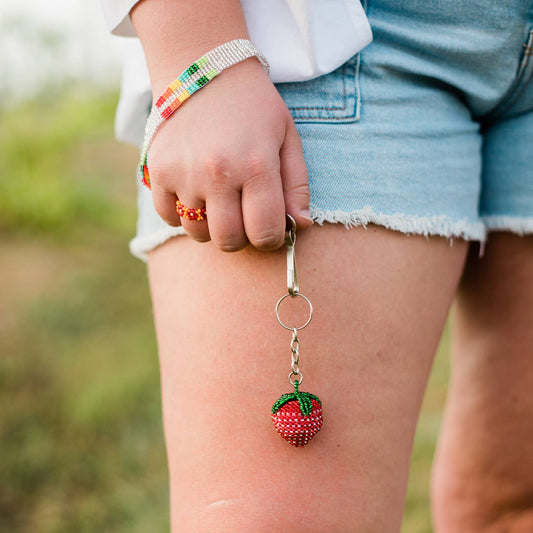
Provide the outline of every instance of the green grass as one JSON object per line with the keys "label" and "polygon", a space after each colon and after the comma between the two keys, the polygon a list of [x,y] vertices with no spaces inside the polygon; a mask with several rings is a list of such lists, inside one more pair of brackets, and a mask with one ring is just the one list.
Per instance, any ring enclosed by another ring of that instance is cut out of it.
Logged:
{"label": "green grass", "polygon": [[127,244],[135,225],[135,178],[136,150],[118,145],[112,138],[113,111],[116,104],[116,94],[72,94],[58,102],[35,102],[2,113],[0,180],[1,290],[0,357],[0,480],[0,531],[21,532],[168,531],[168,489],[160,407],[156,349],[144,265],[129,255]]}
{"label": "green grass", "polygon": [[[168,489],[161,416],[156,348],[144,265],[130,256],[126,245],[135,228],[135,180],[136,150],[115,143],[112,128],[116,94],[88,92],[22,104],[18,109],[0,111],[0,240],[0,412],[0,530],[13,533],[114,532],[168,532]],[[417,435],[403,533],[431,532],[428,504],[429,469],[439,425],[448,376],[447,343],[443,344],[433,373]]]}

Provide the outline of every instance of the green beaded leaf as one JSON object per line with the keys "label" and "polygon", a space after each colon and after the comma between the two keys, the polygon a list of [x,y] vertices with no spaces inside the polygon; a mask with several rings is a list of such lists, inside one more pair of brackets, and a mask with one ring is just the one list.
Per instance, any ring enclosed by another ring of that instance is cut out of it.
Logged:
{"label": "green beaded leaf", "polygon": [[280,408],[291,401],[299,401],[300,410],[303,416],[307,416],[312,412],[313,407],[311,399],[317,400],[316,401],[321,404],[320,399],[316,396],[310,393],[297,391],[293,393],[287,393],[283,395],[273,404],[272,411],[273,414],[277,412]]}
{"label": "green beaded leaf", "polygon": [[289,402],[297,399],[297,397],[295,393],[287,393],[285,394],[284,394],[273,404],[272,411],[273,414],[277,411],[284,405]]}
{"label": "green beaded leaf", "polygon": [[321,400],[315,395],[314,395],[310,393],[302,393],[305,394],[310,398],[315,400],[320,404],[322,404]]}
{"label": "green beaded leaf", "polygon": [[308,416],[312,410],[313,407],[310,398],[305,394],[307,393],[299,393],[298,396],[298,400],[300,407],[301,412],[303,416]]}

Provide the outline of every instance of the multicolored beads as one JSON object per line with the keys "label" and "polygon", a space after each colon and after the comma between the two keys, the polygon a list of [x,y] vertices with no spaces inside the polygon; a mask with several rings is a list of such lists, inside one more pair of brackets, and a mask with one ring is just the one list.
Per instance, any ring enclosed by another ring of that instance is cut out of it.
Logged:
{"label": "multicolored beads", "polygon": [[168,87],[155,103],[148,118],[145,133],[145,137],[141,153],[138,173],[140,179],[145,186],[151,189],[151,184],[147,161],[149,147],[158,128],[162,122],[166,120],[195,92],[202,88],[225,69],[250,57],[257,56],[268,75],[269,67],[267,60],[250,40],[238,39],[224,44],[212,50],[197,60],[191,65],[174,81]]}
{"label": "multicolored beads", "polygon": [[178,199],[176,202],[176,207],[178,215],[185,218],[189,220],[193,220],[198,221],[205,220],[207,216],[205,208],[200,208],[194,209],[185,207]]}

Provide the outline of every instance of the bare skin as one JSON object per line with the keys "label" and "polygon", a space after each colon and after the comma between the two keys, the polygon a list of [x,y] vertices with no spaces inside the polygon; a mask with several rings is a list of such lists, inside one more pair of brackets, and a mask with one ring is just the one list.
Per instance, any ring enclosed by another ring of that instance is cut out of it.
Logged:
{"label": "bare skin", "polygon": [[[414,429],[431,362],[464,266],[467,243],[436,238],[409,237],[380,228],[346,230],[342,225],[313,226],[306,212],[310,198],[300,138],[285,104],[255,57],[228,69],[195,96],[158,131],[149,154],[154,204],[161,217],[173,227],[182,223],[189,236],[172,239],[149,254],[149,269],[161,363],[165,429],[170,471],[172,527],[174,532],[291,532],[296,528],[310,532],[395,532],[400,527]],[[464,516],[471,520],[471,531],[519,531],[519,520],[529,520],[523,511],[530,488],[526,460],[508,459],[486,485],[495,487],[490,497],[457,499],[485,487],[487,465],[495,464],[503,445],[496,432],[489,434],[487,413],[493,413],[490,427],[504,428],[523,454],[530,453],[531,430],[517,406],[532,410],[525,391],[531,390],[531,374],[517,336],[525,327],[522,319],[511,322],[508,316],[525,315],[532,294],[520,289],[516,272],[531,271],[531,252],[515,252],[521,245],[498,245],[498,238],[489,245],[506,261],[518,257],[519,270],[488,260],[507,276],[494,305],[481,296],[503,279],[499,274],[465,276],[458,305],[457,364],[437,472],[436,521],[443,532],[456,531]],[[132,11],[132,21],[144,47],[155,97],[191,62],[219,44],[248,35],[239,0],[141,0]],[[304,389],[318,394],[324,402],[326,425],[309,446],[296,451],[275,434],[268,417],[272,402],[288,389],[289,338],[274,319],[273,305],[284,292],[285,267],[284,240],[285,212],[294,216],[298,227],[297,255],[303,291],[317,307],[312,325],[302,333],[302,367],[305,377]],[[177,197],[188,207],[207,206],[208,222],[180,221],[174,208]],[[485,503],[491,514],[489,523],[472,519]],[[473,436],[468,446],[459,434],[469,428]],[[457,489],[465,471],[472,482]],[[507,291],[520,302],[511,308]],[[507,355],[507,365],[494,360],[503,353]],[[477,354],[478,368],[473,368],[471,353]],[[482,373],[487,379],[472,378],[472,373]],[[483,383],[494,384],[497,395]]]}
{"label": "bare skin", "polygon": [[504,233],[494,233],[489,239],[484,257],[480,260],[474,248],[471,254],[461,283],[454,315],[453,354],[453,373],[442,434],[434,469],[433,490],[436,532],[530,533],[533,529],[533,332],[532,324],[533,302],[533,237],[519,237]]}
{"label": "bare skin", "polygon": [[[270,406],[282,393],[290,391],[287,376],[290,369],[289,333],[278,325],[274,315],[274,304],[286,290],[286,260],[284,250],[261,252],[249,247],[234,254],[221,253],[212,243],[200,244],[184,236],[173,239],[149,254],[149,267],[160,355],[165,430],[170,472],[172,525],[175,532],[289,532],[297,530],[312,532],[398,532],[401,522],[413,435],[430,366],[463,266],[466,244],[458,241],[451,247],[445,239],[410,237],[378,227],[346,229],[341,225],[314,226],[298,235],[297,254],[302,290],[312,301],[317,311],[310,326],[301,332],[301,362],[305,380],[302,388],[319,395],[324,404],[325,426],[306,448],[294,449],[276,434],[270,420]],[[302,312],[286,310],[288,319],[302,320]]]}

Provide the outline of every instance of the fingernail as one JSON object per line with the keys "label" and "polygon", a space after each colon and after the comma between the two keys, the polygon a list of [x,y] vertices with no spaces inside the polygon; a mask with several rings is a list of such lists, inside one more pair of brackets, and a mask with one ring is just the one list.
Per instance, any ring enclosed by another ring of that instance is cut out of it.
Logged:
{"label": "fingernail", "polygon": [[300,215],[301,217],[310,221],[313,222],[310,213],[308,209],[304,209],[300,211]]}

